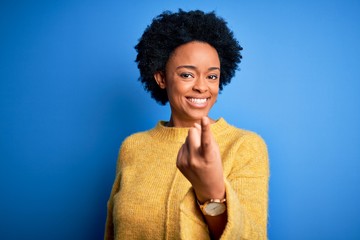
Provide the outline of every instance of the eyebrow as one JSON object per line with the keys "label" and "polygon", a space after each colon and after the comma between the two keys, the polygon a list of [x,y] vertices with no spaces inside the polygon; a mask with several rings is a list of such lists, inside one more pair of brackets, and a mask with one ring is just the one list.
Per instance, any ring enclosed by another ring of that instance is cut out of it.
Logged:
{"label": "eyebrow", "polygon": [[[181,65],[177,67],[176,68],[176,69],[185,68],[192,69],[196,69],[196,67],[192,65]],[[220,72],[220,68],[218,67],[211,67],[207,69],[210,70],[219,70]]]}

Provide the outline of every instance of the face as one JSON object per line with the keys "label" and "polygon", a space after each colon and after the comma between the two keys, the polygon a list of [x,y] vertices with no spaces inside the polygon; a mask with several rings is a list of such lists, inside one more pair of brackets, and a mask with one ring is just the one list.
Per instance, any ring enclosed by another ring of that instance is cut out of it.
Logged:
{"label": "face", "polygon": [[166,89],[171,109],[170,125],[177,127],[191,127],[195,123],[200,121],[203,116],[207,116],[210,110],[216,101],[219,92],[220,70],[220,61],[216,50],[210,45],[206,43],[193,41],[182,45],[177,48],[170,57],[167,63],[165,72],[157,72],[154,76],[158,84],[162,89]]}

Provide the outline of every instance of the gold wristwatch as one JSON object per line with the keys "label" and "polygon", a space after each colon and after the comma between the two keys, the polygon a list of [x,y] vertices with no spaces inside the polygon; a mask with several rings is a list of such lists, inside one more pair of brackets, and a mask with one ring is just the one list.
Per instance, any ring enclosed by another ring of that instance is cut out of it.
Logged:
{"label": "gold wristwatch", "polygon": [[223,199],[211,199],[202,204],[197,200],[198,206],[199,204],[200,209],[204,215],[211,216],[216,216],[220,215],[225,212],[227,208],[226,205],[226,200],[225,198]]}

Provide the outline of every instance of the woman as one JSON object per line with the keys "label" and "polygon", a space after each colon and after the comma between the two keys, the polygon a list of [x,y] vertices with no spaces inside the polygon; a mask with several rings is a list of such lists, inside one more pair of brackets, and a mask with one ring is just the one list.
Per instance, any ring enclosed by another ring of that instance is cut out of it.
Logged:
{"label": "woman", "polygon": [[172,112],[169,121],[161,121],[151,130],[131,135],[123,142],[120,150],[115,180],[108,204],[108,213],[106,225],[105,239],[267,239],[267,212],[269,171],[267,150],[264,141],[254,133],[230,126],[222,117],[216,121],[208,117],[209,111],[215,103],[219,92],[233,77],[241,58],[241,48],[223,19],[212,13],[205,13],[201,11],[179,11],[175,13],[165,12],[154,19],[151,25],[147,27],[136,47],[138,53],[136,61],[141,75],[140,79],[146,89],[158,103],[165,105],[168,101]]}

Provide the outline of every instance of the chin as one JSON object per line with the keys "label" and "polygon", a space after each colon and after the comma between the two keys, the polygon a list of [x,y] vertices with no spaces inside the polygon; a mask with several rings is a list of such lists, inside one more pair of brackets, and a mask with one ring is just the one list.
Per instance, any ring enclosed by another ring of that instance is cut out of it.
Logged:
{"label": "chin", "polygon": [[201,117],[208,116],[208,112],[203,112],[205,113],[192,114],[194,115],[189,116],[189,118],[194,120],[195,121],[199,121],[203,118]]}

